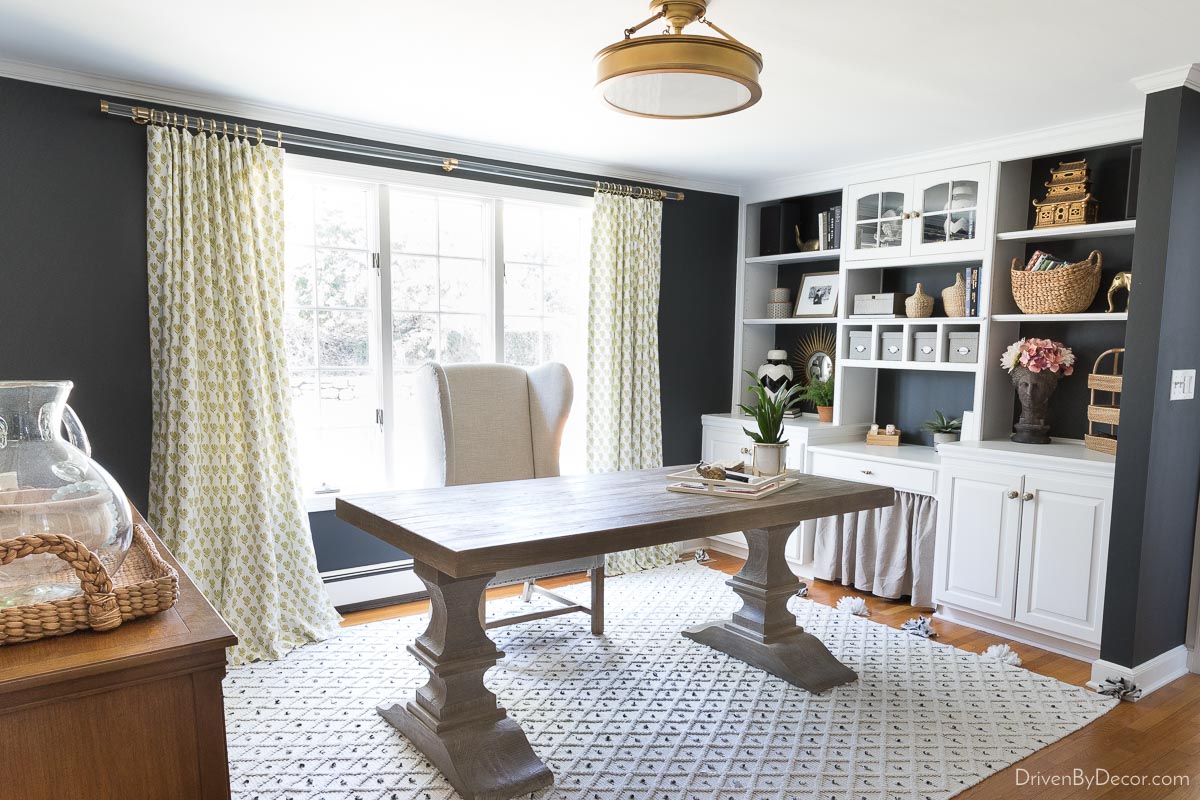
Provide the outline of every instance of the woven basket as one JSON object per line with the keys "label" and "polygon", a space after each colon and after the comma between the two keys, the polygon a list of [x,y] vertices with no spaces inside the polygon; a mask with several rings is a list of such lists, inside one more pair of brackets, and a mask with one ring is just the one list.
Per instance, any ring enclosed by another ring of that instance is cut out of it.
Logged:
{"label": "woven basket", "polygon": [[161,557],[143,527],[135,523],[131,547],[114,579],[110,577],[100,560],[83,545],[69,536],[52,534],[26,536],[0,541],[0,567],[18,558],[46,553],[56,555],[73,568],[80,581],[84,593],[48,602],[0,609],[0,645],[32,641],[47,637],[64,635],[83,629],[102,631],[114,629],[123,622],[165,611],[174,605],[178,596],[178,577],[174,568]]}
{"label": "woven basket", "polygon": [[1102,253],[1094,249],[1086,260],[1062,266],[1052,270],[1038,272],[1026,271],[1020,261],[1014,257],[1010,273],[1013,297],[1018,307],[1026,314],[1062,314],[1083,312],[1090,306],[1098,291],[1101,277]]}

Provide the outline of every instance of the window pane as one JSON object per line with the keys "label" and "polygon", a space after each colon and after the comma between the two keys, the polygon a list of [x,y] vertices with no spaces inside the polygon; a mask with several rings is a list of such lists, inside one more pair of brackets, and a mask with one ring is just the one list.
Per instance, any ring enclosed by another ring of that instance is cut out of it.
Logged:
{"label": "window pane", "polygon": [[581,266],[574,267],[548,266],[544,269],[544,283],[545,315],[586,315],[586,269]]}
{"label": "window pane", "polygon": [[317,370],[296,370],[291,373],[290,378],[294,423],[301,439],[305,438],[304,434],[316,428],[319,424],[319,417],[318,389],[319,383]]}
{"label": "window pane", "polygon": [[370,363],[369,350],[369,314],[364,312],[342,311],[318,311],[317,316],[319,344],[318,349],[318,364],[322,367],[341,367],[366,366]]}
{"label": "window pane", "polygon": [[290,243],[312,245],[314,241],[314,186],[310,181],[295,177],[287,176],[285,180],[285,240]]}
{"label": "window pane", "polygon": [[[555,361],[578,367],[586,361],[583,357],[586,337],[586,328],[580,327],[574,319],[566,318],[547,318],[544,322],[544,347],[541,362]],[[575,379],[582,380],[581,374]]]}
{"label": "window pane", "polygon": [[541,210],[536,206],[518,203],[506,203],[504,207],[504,254],[506,261],[515,261],[541,263],[542,257]]}
{"label": "window pane", "polygon": [[324,246],[366,249],[368,245],[368,190],[360,186],[323,185],[317,187],[315,199],[316,203],[315,244]]}
{"label": "window pane", "polygon": [[315,301],[314,289],[315,279],[315,259],[313,247],[290,244],[285,249],[285,258],[287,281],[287,294],[285,302],[290,305],[313,306]]}
{"label": "window pane", "polygon": [[484,273],[482,260],[453,259],[444,258],[440,260],[441,311],[481,313],[485,311]]}
{"label": "window pane", "polygon": [[437,317],[431,314],[393,312],[393,357],[397,367],[405,366],[414,367],[436,359]]}
{"label": "window pane", "polygon": [[341,429],[322,429],[315,441],[313,464],[309,469],[315,474],[309,485],[314,490],[323,484],[346,492],[379,487],[386,479],[383,473],[383,446],[382,433],[377,424],[366,427]]}
{"label": "window pane", "polygon": [[582,218],[576,209],[547,209],[544,213],[544,257],[547,264],[572,265],[578,262],[581,252],[580,242]]}
{"label": "window pane", "polygon": [[542,310],[542,268],[536,265],[509,263],[505,267],[504,297],[506,314],[540,314]]}
{"label": "window pane", "polygon": [[412,256],[394,256],[392,260],[393,311],[436,311],[438,307],[437,294],[437,261],[434,257]]}
{"label": "window pane", "polygon": [[285,313],[285,338],[289,368],[294,370],[314,367],[316,363],[315,342],[316,342],[315,311],[288,307]]}
{"label": "window pane", "polygon": [[452,199],[442,199],[439,208],[439,255],[472,258],[481,258],[484,252],[483,241],[483,203],[479,201]]}
{"label": "window pane", "polygon": [[441,318],[441,349],[440,362],[447,363],[478,362],[482,360],[483,325],[484,317],[476,315],[454,315],[444,314]]}
{"label": "window pane", "polygon": [[435,196],[406,194],[392,190],[389,195],[391,245],[393,252],[412,253],[430,255],[437,255],[438,221],[437,200]]}
{"label": "window pane", "polygon": [[367,307],[371,266],[367,252],[356,252],[344,250],[327,250],[318,248],[316,252],[318,288],[318,304],[327,307]]}
{"label": "window pane", "polygon": [[375,376],[368,370],[322,370],[319,379],[319,398],[322,429],[367,427],[375,425],[375,411],[378,406],[379,398]]}
{"label": "window pane", "polygon": [[541,320],[537,317],[516,317],[506,316],[504,336],[504,363],[522,366],[536,366],[540,361],[539,355],[541,351],[540,338]]}

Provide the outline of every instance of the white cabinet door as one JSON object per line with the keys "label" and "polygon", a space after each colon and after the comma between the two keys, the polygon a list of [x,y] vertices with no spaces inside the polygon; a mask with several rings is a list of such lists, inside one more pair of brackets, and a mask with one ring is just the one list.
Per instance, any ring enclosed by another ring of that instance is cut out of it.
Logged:
{"label": "white cabinet door", "polygon": [[1012,620],[1018,555],[1022,477],[1020,472],[991,469],[983,470],[944,464],[940,485],[936,580],[936,601]]}
{"label": "white cabinet door", "polygon": [[911,224],[912,228],[910,254],[923,255],[983,250],[986,235],[988,192],[990,165],[985,163],[917,175],[914,180]]}
{"label": "white cabinet door", "polygon": [[1056,477],[1051,475],[1027,474],[1024,486],[1016,611],[1016,621],[1097,644],[1100,643],[1102,610],[1107,564],[1111,483],[1079,477]]}
{"label": "white cabinet door", "polygon": [[702,458],[706,461],[726,461],[749,460],[749,457],[740,451],[751,444],[750,438],[738,430],[710,425],[705,425],[703,429],[702,448]]}
{"label": "white cabinet door", "polygon": [[849,207],[843,214],[843,233],[842,249],[845,260],[861,260],[909,255],[909,216],[913,184],[911,176],[850,186],[847,194]]}

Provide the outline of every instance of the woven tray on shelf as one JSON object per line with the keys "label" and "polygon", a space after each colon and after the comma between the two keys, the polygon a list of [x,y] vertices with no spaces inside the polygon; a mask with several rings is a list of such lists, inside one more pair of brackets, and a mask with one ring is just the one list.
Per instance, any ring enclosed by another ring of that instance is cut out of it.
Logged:
{"label": "woven tray on shelf", "polygon": [[1010,273],[1013,297],[1018,307],[1026,314],[1062,314],[1083,312],[1090,306],[1098,291],[1101,277],[1102,256],[1100,251],[1093,250],[1087,259],[1046,271],[1027,271],[1019,260],[1014,257]]}
{"label": "woven tray on shelf", "polygon": [[69,536],[46,534],[20,537],[0,541],[0,567],[24,556],[50,553],[69,563],[79,578],[84,593],[48,602],[0,609],[0,645],[32,641],[46,637],[65,635],[82,629],[111,630],[126,621],[154,614],[171,608],[178,598],[178,575],[174,568],[161,557],[143,527],[135,523],[131,546],[115,578],[111,578],[97,557],[83,545]]}

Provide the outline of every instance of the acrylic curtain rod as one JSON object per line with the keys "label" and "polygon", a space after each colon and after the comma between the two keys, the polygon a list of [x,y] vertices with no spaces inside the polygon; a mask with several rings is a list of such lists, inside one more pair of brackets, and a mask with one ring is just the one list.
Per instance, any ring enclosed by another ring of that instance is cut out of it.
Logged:
{"label": "acrylic curtain rod", "polygon": [[684,193],[649,187],[591,180],[441,156],[407,150],[398,146],[349,143],[327,138],[259,128],[202,117],[101,100],[100,107],[102,113],[130,119],[141,125],[152,124],[194,130],[213,134],[233,136],[277,146],[288,145],[337,153],[383,159],[427,166],[437,166],[450,173],[458,170],[497,177],[659,200],[684,200]]}

